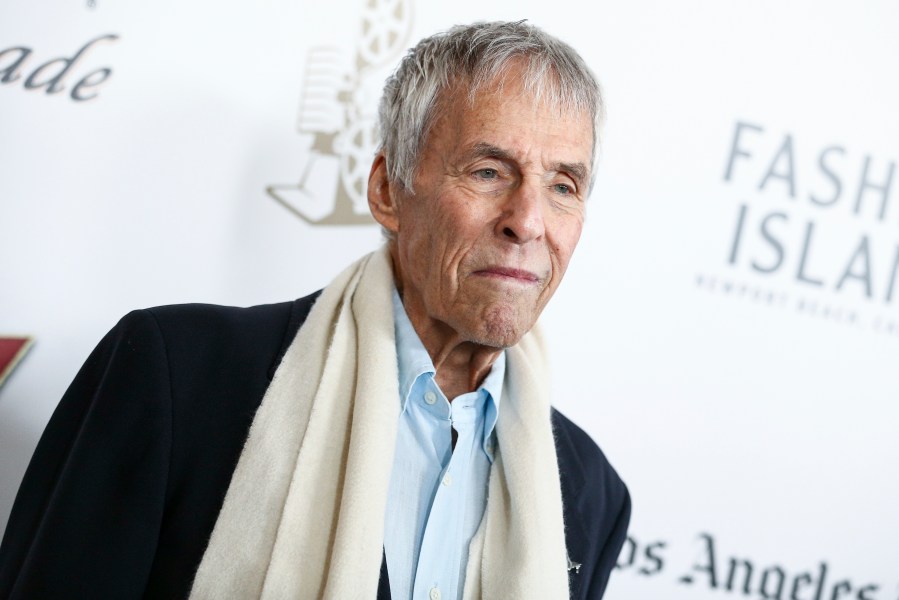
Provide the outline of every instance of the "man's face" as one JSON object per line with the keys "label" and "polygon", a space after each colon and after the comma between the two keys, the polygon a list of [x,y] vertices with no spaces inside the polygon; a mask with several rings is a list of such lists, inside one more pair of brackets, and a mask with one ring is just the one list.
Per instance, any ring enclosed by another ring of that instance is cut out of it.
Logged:
{"label": "man's face", "polygon": [[404,306],[417,329],[426,324],[468,341],[491,347],[510,347],[530,330],[561,281],[581,233],[589,183],[593,141],[593,125],[588,114],[565,114],[525,94],[512,72],[501,89],[488,86],[478,93],[473,104],[469,104],[465,93],[444,95],[441,115],[433,125],[422,152],[414,184],[414,195],[397,191],[396,220],[385,225],[396,233],[393,255],[398,287],[402,290]]}

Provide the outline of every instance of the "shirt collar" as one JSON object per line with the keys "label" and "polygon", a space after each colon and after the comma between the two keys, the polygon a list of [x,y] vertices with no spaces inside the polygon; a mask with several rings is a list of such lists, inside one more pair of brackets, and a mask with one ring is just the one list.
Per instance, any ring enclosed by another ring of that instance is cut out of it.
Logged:
{"label": "shirt collar", "polygon": [[[418,378],[423,375],[434,377],[436,370],[432,361],[410,321],[396,289],[393,289],[393,306],[398,364],[401,410],[405,411],[412,388]],[[495,427],[501,398],[505,371],[505,352],[502,352],[492,366],[490,373],[486,376],[479,389],[483,389],[487,395],[485,434],[485,440],[489,439]]]}
{"label": "shirt collar", "polygon": [[487,393],[487,404],[485,414],[485,423],[484,450],[493,460],[493,450],[491,438],[493,432],[497,421],[502,392],[505,370],[505,351],[503,351],[495,361],[490,372],[485,378],[481,386]]}
{"label": "shirt collar", "polygon": [[414,383],[423,374],[435,375],[436,370],[430,357],[419,338],[410,321],[395,287],[393,293],[393,307],[395,327],[396,351],[398,360],[399,388],[401,404],[401,410],[405,411],[407,402]]}

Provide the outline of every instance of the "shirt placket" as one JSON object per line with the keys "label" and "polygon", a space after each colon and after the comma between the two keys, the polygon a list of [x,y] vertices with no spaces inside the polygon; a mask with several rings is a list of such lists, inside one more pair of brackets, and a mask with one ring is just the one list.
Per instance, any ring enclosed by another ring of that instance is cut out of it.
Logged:
{"label": "shirt placket", "polygon": [[450,416],[453,428],[457,434],[456,444],[448,463],[441,473],[431,510],[429,514],[422,542],[419,565],[416,571],[413,599],[443,600],[458,598],[459,574],[464,567],[461,563],[465,515],[466,497],[473,449],[478,446],[475,440],[477,419],[475,404],[478,392],[457,397],[451,406]]}

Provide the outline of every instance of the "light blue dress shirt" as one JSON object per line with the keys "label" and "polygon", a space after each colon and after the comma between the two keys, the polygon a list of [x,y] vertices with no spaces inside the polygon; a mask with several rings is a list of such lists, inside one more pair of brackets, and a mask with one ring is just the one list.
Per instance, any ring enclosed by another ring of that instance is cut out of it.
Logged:
{"label": "light blue dress shirt", "polygon": [[[401,409],[398,425],[394,463],[388,493],[384,543],[392,599],[397,600],[456,600],[462,597],[470,541],[479,526],[486,504],[488,480],[495,439],[494,432],[500,402],[505,366],[505,353],[501,354],[478,390],[458,396],[450,403],[435,382],[435,367],[407,316],[398,294],[394,291],[394,309]],[[458,433],[454,449],[451,440],[452,428]]]}

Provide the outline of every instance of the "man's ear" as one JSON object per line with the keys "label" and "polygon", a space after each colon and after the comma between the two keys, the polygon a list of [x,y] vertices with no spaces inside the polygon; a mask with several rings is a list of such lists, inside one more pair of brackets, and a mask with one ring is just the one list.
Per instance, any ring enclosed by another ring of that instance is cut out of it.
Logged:
{"label": "man's ear", "polygon": [[379,224],[392,233],[396,234],[399,229],[399,223],[397,201],[397,189],[394,189],[389,180],[384,153],[378,153],[373,162],[369,176],[367,192],[368,202],[372,216]]}

